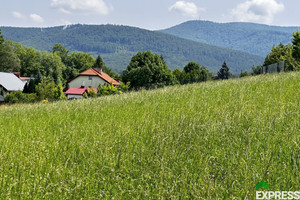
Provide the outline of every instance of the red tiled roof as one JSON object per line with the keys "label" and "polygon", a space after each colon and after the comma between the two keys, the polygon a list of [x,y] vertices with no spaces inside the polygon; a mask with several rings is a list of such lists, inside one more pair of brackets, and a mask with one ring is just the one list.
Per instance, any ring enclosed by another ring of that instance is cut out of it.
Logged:
{"label": "red tiled roof", "polygon": [[98,76],[98,73],[92,68],[89,69],[79,74],[80,75],[85,75]]}
{"label": "red tiled roof", "polygon": [[74,79],[81,75],[88,76],[97,76],[101,78],[107,82],[108,83],[112,83],[114,85],[119,85],[121,84],[112,78],[107,74],[103,72],[97,72],[100,71],[92,68],[91,68],[87,70],[79,74],[79,75],[68,81],[69,82]]}
{"label": "red tiled roof", "polygon": [[68,89],[65,93],[67,95],[73,95],[71,94],[76,95],[83,95],[84,93],[85,91],[86,93],[87,88],[77,87],[72,87]]}
{"label": "red tiled roof", "polygon": [[[67,95],[83,95],[85,91],[86,92],[89,92],[90,90],[90,88],[82,87],[71,87],[64,93]],[[93,88],[95,92],[96,94],[97,92],[97,88]]]}

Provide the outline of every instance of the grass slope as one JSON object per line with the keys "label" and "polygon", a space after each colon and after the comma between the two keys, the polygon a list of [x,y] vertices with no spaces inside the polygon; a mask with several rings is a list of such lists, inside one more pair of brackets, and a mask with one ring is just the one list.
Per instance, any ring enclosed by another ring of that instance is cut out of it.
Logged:
{"label": "grass slope", "polygon": [[232,72],[239,73],[247,69],[251,69],[252,65],[263,64],[263,57],[258,56],[239,51],[218,47],[181,38],[167,34],[126,26],[104,25],[72,25],[67,27],[35,28],[24,28],[2,27],[2,32],[5,38],[11,40],[15,41],[27,46],[31,46],[40,50],[51,50],[55,43],[61,43],[67,48],[73,51],[81,51],[90,53],[95,56],[100,54],[108,67],[112,68],[115,72],[122,72],[127,66],[132,56],[138,52],[150,50],[155,53],[162,54],[170,69],[183,68],[189,61],[194,61],[209,68],[212,72],[217,72],[225,59],[230,67]]}
{"label": "grass slope", "polygon": [[255,184],[262,180],[270,184],[270,191],[299,191],[300,174],[300,106],[299,101],[300,73],[270,75],[234,80],[170,87],[153,91],[143,91],[95,99],[61,102],[45,104],[6,106],[0,106],[0,199],[134,199],[188,199],[192,198],[207,199],[253,199],[255,194]]}
{"label": "grass slope", "polygon": [[270,52],[273,45],[277,45],[281,42],[284,44],[290,43],[292,37],[292,33],[297,30],[300,30],[300,27],[286,27],[272,26],[260,24],[239,22],[229,23],[216,23],[208,21],[189,21],[162,31],[162,32],[174,35],[180,37],[192,40],[222,47],[244,51],[253,54],[262,56],[266,56]]}

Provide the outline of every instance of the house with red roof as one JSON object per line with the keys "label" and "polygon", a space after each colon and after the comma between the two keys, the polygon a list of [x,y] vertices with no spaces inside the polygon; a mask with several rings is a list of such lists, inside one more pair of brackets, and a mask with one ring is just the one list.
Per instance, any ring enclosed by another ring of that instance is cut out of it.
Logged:
{"label": "house with red roof", "polygon": [[81,73],[75,77],[68,81],[68,84],[69,88],[74,87],[79,87],[84,86],[88,88],[94,87],[92,88],[97,88],[100,84],[103,85],[106,83],[109,84],[111,83],[116,86],[119,86],[120,83],[115,80],[105,73],[104,72],[103,73],[101,68],[91,68]]}
{"label": "house with red roof", "polygon": [[69,89],[64,93],[66,94],[68,99],[78,99],[83,97],[84,92],[88,92],[90,88],[94,88],[94,91],[97,92],[97,88],[99,85],[103,85],[112,83],[114,85],[119,87],[120,83],[112,78],[110,76],[103,72],[101,68],[91,68],[81,73],[67,82]]}

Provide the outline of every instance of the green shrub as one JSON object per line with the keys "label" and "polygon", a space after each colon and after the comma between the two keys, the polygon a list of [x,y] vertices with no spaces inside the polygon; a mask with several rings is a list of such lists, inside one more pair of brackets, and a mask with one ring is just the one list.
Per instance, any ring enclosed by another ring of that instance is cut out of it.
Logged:
{"label": "green shrub", "polygon": [[242,78],[242,77],[251,76],[252,74],[250,72],[246,71],[242,72],[241,72],[239,77]]}
{"label": "green shrub", "polygon": [[40,100],[49,99],[47,100],[52,100],[56,99],[56,92],[57,92],[55,83],[54,82],[44,78],[45,79],[42,79],[41,83],[40,83],[36,86],[36,90],[37,94],[40,99]]}
{"label": "green shrub", "polygon": [[88,98],[88,94],[85,92],[84,91],[83,98],[87,99],[85,98]]}
{"label": "green shrub", "polygon": [[64,94],[63,90],[62,85],[61,86],[60,84],[56,86],[55,97],[56,100],[66,100],[67,98]]}
{"label": "green shrub", "polygon": [[97,95],[94,90],[93,88],[90,88],[88,95],[89,97],[93,98],[97,97]]}
{"label": "green shrub", "polygon": [[[115,94],[122,94],[121,88],[119,88],[110,83],[111,84],[102,85],[104,86],[100,85],[99,84],[98,88],[97,92],[98,96],[112,95]],[[127,87],[128,86],[123,86],[125,87],[121,86],[126,89]],[[129,89],[128,87],[127,91]]]}
{"label": "green shrub", "polygon": [[58,100],[62,100],[66,99],[66,98],[63,92],[62,86],[59,84],[60,85],[55,85],[54,81],[49,80],[44,78],[36,87],[36,91],[38,96],[40,100],[48,99],[50,101]]}
{"label": "green shrub", "polygon": [[5,101],[7,103],[32,103],[38,101],[38,97],[35,93],[29,94],[22,93],[21,91],[14,91],[12,92],[7,95],[6,94]]}
{"label": "green shrub", "polygon": [[125,82],[121,82],[119,86],[119,87],[122,92],[126,92],[129,91],[130,87],[130,82],[124,83]]}

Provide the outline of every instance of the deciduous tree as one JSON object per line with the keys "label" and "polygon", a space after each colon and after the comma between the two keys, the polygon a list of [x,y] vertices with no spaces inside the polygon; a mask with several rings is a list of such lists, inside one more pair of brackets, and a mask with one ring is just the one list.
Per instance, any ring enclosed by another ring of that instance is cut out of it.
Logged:
{"label": "deciduous tree", "polygon": [[175,79],[173,75],[165,63],[158,54],[153,54],[151,51],[140,52],[133,56],[129,64],[123,74],[123,82],[130,82],[132,87],[136,89],[140,88],[144,88],[148,89],[158,87],[162,87],[168,85],[172,85],[175,83]]}
{"label": "deciduous tree", "polygon": [[61,44],[56,43],[56,45],[55,43],[52,49],[52,53],[56,53],[61,59],[62,62],[66,65],[67,65],[67,62],[69,54],[70,51],[68,50]]}
{"label": "deciduous tree", "polygon": [[43,68],[43,70],[42,75],[49,78],[49,79],[54,81],[56,83],[54,84],[59,84],[63,82],[62,72],[65,70],[65,66],[61,61],[60,57],[56,54],[43,52],[41,58],[41,64]]}
{"label": "deciduous tree", "polygon": [[55,100],[57,96],[57,89],[55,84],[54,81],[51,80],[46,78],[43,78],[41,82],[36,87],[36,91],[38,96],[40,100],[44,100],[46,99],[51,100]]}
{"label": "deciduous tree", "polygon": [[293,46],[292,44],[293,52],[292,50],[293,59],[294,57],[297,62],[300,62],[300,33],[299,31],[295,31],[292,35],[293,37],[292,42]]}
{"label": "deciduous tree", "polygon": [[0,71],[8,72],[19,71],[20,69],[20,60],[14,50],[13,42],[11,41],[0,41]]}
{"label": "deciduous tree", "polygon": [[296,60],[293,56],[293,47],[291,44],[285,45],[284,46],[281,42],[278,46],[273,46],[271,51],[266,57],[264,62],[264,66],[266,66],[283,61],[285,61],[285,66],[287,71],[292,71],[296,69],[298,65],[297,61]]}
{"label": "deciduous tree", "polygon": [[193,62],[189,62],[184,68],[182,75],[183,76],[182,80],[182,84],[198,82],[207,81],[209,78],[209,72],[205,67],[201,66],[197,63]]}

